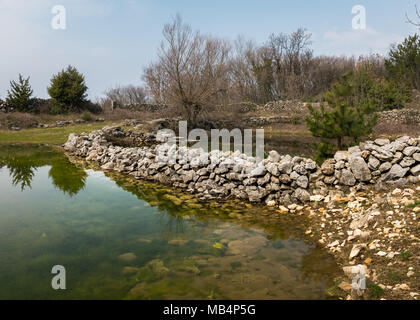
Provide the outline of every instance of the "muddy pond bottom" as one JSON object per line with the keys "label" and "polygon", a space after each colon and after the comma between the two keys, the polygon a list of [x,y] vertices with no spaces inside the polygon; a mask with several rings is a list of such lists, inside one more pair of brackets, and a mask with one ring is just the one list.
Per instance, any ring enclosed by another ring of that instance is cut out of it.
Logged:
{"label": "muddy pond bottom", "polygon": [[[327,293],[338,270],[333,258],[323,250],[303,240],[304,227],[300,228],[296,220],[279,219],[276,210],[235,202],[218,202],[200,203],[194,197],[166,188],[95,170],[70,162],[61,151],[43,146],[0,146],[0,299],[326,299],[331,297]],[[51,285],[54,275],[50,272],[55,265],[64,266],[66,273],[66,290],[54,290]]]}

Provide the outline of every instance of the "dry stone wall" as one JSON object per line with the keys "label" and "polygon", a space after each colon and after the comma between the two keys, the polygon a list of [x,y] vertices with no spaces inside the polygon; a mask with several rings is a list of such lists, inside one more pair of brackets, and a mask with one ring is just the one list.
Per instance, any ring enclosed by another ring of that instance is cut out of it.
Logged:
{"label": "dry stone wall", "polygon": [[224,152],[215,150],[208,153],[200,149],[191,149],[175,145],[161,144],[150,147],[132,148],[125,148],[113,145],[105,138],[110,136],[121,138],[124,134],[119,127],[106,127],[101,130],[95,131],[89,134],[71,134],[63,148],[70,154],[84,158],[88,161],[97,161],[104,170],[113,170],[129,174],[138,179],[149,180],[185,189],[189,192],[196,193],[203,199],[226,198],[233,197],[254,202],[266,202],[267,204],[286,203],[310,200],[309,185],[311,176],[318,168],[313,160],[299,157],[281,156],[275,151],[270,152],[268,159],[262,160],[236,152]]}
{"label": "dry stone wall", "polygon": [[103,170],[113,170],[131,175],[137,179],[147,180],[180,188],[196,194],[202,199],[237,198],[254,202],[264,202],[269,205],[284,204],[308,201],[314,196],[334,185],[353,187],[361,187],[368,183],[387,184],[418,182],[420,174],[420,138],[402,137],[392,142],[386,139],[380,139],[365,142],[346,151],[337,152],[334,158],[327,160],[320,168],[313,160],[300,157],[282,156],[275,151],[270,152],[268,158],[263,160],[237,152],[226,152],[215,150],[208,153],[202,150],[166,144],[160,144],[149,147],[127,148],[113,145],[108,137],[123,138],[126,134],[118,127],[114,126],[95,131],[89,134],[71,134],[63,148],[72,155],[82,157],[89,161],[98,162]]}
{"label": "dry stone wall", "polygon": [[378,139],[361,143],[358,146],[350,148],[346,151],[340,151],[335,154],[334,158],[325,161],[321,167],[322,176],[319,181],[329,185],[335,185],[354,186],[359,183],[370,184],[376,184],[379,186],[400,184],[403,185],[410,182],[418,182],[420,174],[420,137],[414,138],[403,136],[391,142],[389,139]]}

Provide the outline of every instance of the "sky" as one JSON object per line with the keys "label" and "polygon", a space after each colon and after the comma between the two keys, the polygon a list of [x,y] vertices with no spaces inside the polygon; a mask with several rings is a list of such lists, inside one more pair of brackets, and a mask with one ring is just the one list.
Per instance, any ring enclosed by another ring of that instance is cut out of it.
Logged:
{"label": "sky", "polygon": [[[105,90],[118,85],[142,85],[142,73],[144,68],[156,59],[156,53],[162,38],[162,27],[178,13],[195,30],[228,40],[234,40],[240,35],[262,45],[272,33],[290,33],[300,27],[306,28],[312,35],[314,55],[357,55],[373,53],[387,54],[391,44],[400,42],[409,35],[419,32],[418,28],[406,23],[405,13],[415,19],[415,4],[420,8],[420,0],[250,0],[50,0],[0,0],[0,98],[5,99],[10,80],[16,80],[19,73],[29,76],[35,97],[48,98],[47,89],[52,75],[71,64],[85,75],[89,97],[92,101],[103,95]],[[362,5],[366,11],[366,29],[353,29],[352,22],[357,13],[352,13],[352,7]],[[65,29],[54,29],[51,24],[57,15],[52,9],[59,4],[65,8]]]}

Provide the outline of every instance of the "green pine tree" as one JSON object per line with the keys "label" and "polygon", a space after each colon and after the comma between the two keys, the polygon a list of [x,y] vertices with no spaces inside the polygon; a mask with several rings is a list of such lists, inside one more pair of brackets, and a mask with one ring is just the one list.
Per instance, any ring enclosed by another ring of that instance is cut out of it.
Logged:
{"label": "green pine tree", "polygon": [[87,105],[87,96],[86,92],[88,88],[86,87],[84,76],[80,73],[73,66],[68,66],[66,70],[63,70],[52,77],[50,86],[47,90],[52,99],[51,104],[51,112],[56,113],[77,112],[83,110]]}
{"label": "green pine tree", "polygon": [[[357,143],[361,137],[370,134],[377,121],[376,109],[374,104],[374,100],[369,96],[369,92],[365,87],[356,85],[355,77],[361,77],[357,73],[351,72],[342,77],[341,81],[333,85],[330,90],[326,92],[325,99],[328,103],[328,107],[322,104],[319,110],[310,105],[308,107],[310,114],[306,119],[307,126],[313,136],[321,138],[322,142],[317,145],[317,152],[315,157],[318,162],[322,162],[327,157],[331,156],[337,149],[340,150],[344,147],[344,138],[351,138],[353,143]],[[328,141],[336,139],[336,145],[334,146]]]}
{"label": "green pine tree", "polygon": [[388,59],[385,60],[385,66],[390,76],[405,83],[413,88],[420,89],[420,36],[417,34],[412,35],[407,38],[400,44],[391,48]]}
{"label": "green pine tree", "polygon": [[7,104],[12,107],[16,110],[22,112],[27,112],[34,111],[32,103],[33,101],[32,97],[33,91],[29,83],[29,77],[25,79],[20,73],[18,82],[14,81],[15,80],[10,81],[10,90],[8,90],[6,101]]}

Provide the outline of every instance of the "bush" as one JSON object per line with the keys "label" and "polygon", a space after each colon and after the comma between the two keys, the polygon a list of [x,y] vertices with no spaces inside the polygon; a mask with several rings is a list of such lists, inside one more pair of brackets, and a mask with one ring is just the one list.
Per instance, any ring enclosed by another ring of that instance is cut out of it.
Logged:
{"label": "bush", "polygon": [[[368,62],[362,62],[357,65],[357,69],[346,73],[341,79],[341,83],[346,82],[346,90],[349,90],[346,94],[346,99],[350,105],[357,106],[357,105],[368,104],[375,108],[377,111],[381,111],[402,108],[411,100],[411,89],[405,84],[392,79],[388,80],[383,77],[377,77],[375,67]],[[325,99],[327,100],[332,98],[328,95],[334,94],[331,89],[325,93]],[[335,84],[331,87],[334,88]]]}
{"label": "bush", "polygon": [[[365,83],[370,83],[371,79],[365,74],[360,74],[351,72],[343,76],[340,81],[332,86],[330,90],[326,92],[325,99],[328,103],[328,107],[322,104],[319,110],[315,109],[312,105],[307,106],[311,115],[305,119],[309,130],[314,137],[318,137],[323,140],[317,147],[317,152],[315,156],[318,161],[330,156],[336,149],[327,140],[332,139],[336,139],[336,148],[340,150],[344,147],[343,141],[347,137],[352,138],[355,144],[358,142],[360,137],[370,134],[377,121],[376,109],[373,101],[369,95],[369,90]],[[356,86],[360,82],[364,84],[360,86]]]}
{"label": "bush", "polygon": [[383,111],[395,109],[399,109],[404,108],[406,104],[412,100],[412,95],[411,91],[409,87],[403,83],[393,80],[388,81],[384,79],[377,79],[373,84],[369,92],[373,103],[377,108],[378,111]]}
{"label": "bush", "polygon": [[91,121],[92,119],[92,115],[90,113],[86,112],[85,111],[82,115],[82,120],[87,121]]}
{"label": "bush", "polygon": [[318,144],[315,144],[316,153],[313,155],[313,159],[321,166],[323,162],[329,158],[332,158],[337,150],[337,147],[334,145],[325,141],[322,142]]}
{"label": "bush", "polygon": [[50,87],[48,87],[48,92],[52,99],[51,106],[51,113],[56,114],[60,113],[75,112],[81,111],[87,107],[86,92],[88,88],[85,83],[84,76],[80,73],[73,66],[68,66],[66,70],[63,70],[52,77]]}
{"label": "bush", "polygon": [[416,34],[405,39],[403,43],[392,47],[389,54],[389,58],[385,60],[385,66],[390,76],[398,81],[402,81],[413,88],[420,89],[420,36]]}
{"label": "bush", "polygon": [[6,103],[11,107],[18,111],[22,112],[26,112],[35,111],[33,104],[32,106],[33,101],[32,97],[33,91],[29,83],[29,77],[25,79],[23,77],[20,73],[19,75],[18,83],[12,80],[10,83],[11,88],[8,90],[8,94],[6,99]]}
{"label": "bush", "polygon": [[99,103],[94,103],[90,101],[88,101],[84,104],[83,109],[84,109],[90,112],[90,113],[97,114],[101,113],[103,111],[102,108]]}

